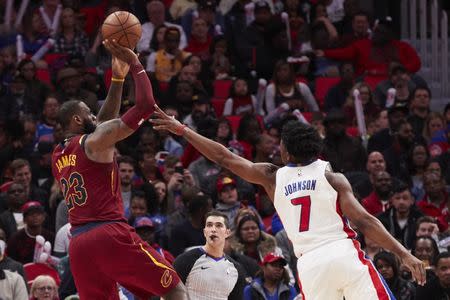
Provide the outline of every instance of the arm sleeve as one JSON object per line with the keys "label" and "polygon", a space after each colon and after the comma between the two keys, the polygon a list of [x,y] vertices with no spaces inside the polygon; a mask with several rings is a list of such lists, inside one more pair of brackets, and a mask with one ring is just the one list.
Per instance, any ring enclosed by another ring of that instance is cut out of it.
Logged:
{"label": "arm sleeve", "polygon": [[275,109],[275,88],[274,84],[269,84],[267,87],[265,95],[265,98],[266,110],[268,114]]}
{"label": "arm sleeve", "polygon": [[187,278],[193,267],[197,259],[201,256],[201,252],[196,249],[195,249],[188,252],[182,254],[177,257],[174,262],[173,265],[175,269],[183,283],[186,283]]}
{"label": "arm sleeve", "polygon": [[233,100],[232,98],[228,98],[225,103],[223,112],[223,116],[228,116],[232,114]]}
{"label": "arm sleeve", "polygon": [[319,108],[317,103],[311,91],[307,85],[303,83],[299,82],[298,85],[300,91],[303,96],[306,103],[308,107],[309,111],[319,111]]}
{"label": "arm sleeve", "polygon": [[13,299],[18,300],[28,300],[28,294],[25,282],[21,275],[15,274],[16,275],[14,287],[14,292]]}
{"label": "arm sleeve", "polygon": [[243,293],[243,298],[241,299],[246,300],[252,300],[251,289],[251,285],[249,284],[245,286]]}
{"label": "arm sleeve", "polygon": [[228,300],[239,300],[243,299],[243,291],[246,284],[245,277],[245,272],[240,264],[235,261],[230,259],[232,261],[238,272],[238,278],[236,283],[228,298]]}

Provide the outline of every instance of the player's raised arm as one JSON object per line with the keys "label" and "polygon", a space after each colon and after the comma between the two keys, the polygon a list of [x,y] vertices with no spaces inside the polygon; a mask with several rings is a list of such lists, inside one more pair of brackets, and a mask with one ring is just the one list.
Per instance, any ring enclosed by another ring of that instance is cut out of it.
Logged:
{"label": "player's raised arm", "polygon": [[[198,134],[172,117],[164,113],[159,107],[155,106],[155,113],[156,119],[150,119],[150,122],[153,123],[156,130],[167,130],[177,135],[181,135],[187,140],[200,152],[210,160],[228,169],[245,180],[257,184],[263,185],[266,189],[272,190],[275,183],[275,172],[279,167],[269,163],[254,163],[239,156],[234,154],[222,145]],[[271,192],[271,197],[274,195]]]}
{"label": "player's raised arm", "polygon": [[350,184],[343,174],[327,172],[326,177],[329,182],[338,193],[339,197],[339,201],[343,214],[351,220],[364,235],[375,242],[383,248],[396,254],[409,269],[417,283],[421,285],[424,285],[426,281],[425,268],[422,262],[415,257],[406,249],[393,237],[392,237],[379,220],[367,212],[360,204],[355,197]]}
{"label": "player's raised arm", "polygon": [[142,122],[150,117],[154,110],[155,102],[150,81],[143,67],[139,61],[138,56],[130,49],[121,46],[114,42],[111,42],[108,49],[112,55],[120,60],[129,64],[131,73],[135,84],[135,104],[120,118],[111,120],[98,125],[94,133],[90,134],[86,141],[86,149],[88,153],[101,152],[112,149],[115,143],[129,136],[140,126]]}

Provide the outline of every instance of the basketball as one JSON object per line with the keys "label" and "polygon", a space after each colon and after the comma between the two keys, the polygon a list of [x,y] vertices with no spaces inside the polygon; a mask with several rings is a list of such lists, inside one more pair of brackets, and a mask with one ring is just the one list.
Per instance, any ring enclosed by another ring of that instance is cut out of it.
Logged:
{"label": "basketball", "polygon": [[142,31],[141,25],[137,17],[130,13],[126,11],[116,11],[108,16],[105,20],[101,28],[103,39],[113,40],[114,39],[122,46],[134,49],[141,37]]}

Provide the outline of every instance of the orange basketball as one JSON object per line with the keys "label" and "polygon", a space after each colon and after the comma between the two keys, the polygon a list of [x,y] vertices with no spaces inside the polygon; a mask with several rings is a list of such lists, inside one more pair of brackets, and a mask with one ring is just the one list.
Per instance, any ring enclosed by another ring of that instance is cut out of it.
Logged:
{"label": "orange basketball", "polygon": [[126,11],[116,11],[108,16],[105,20],[101,28],[103,39],[113,40],[114,39],[122,46],[134,49],[141,37],[142,31],[141,25],[138,19],[132,14]]}

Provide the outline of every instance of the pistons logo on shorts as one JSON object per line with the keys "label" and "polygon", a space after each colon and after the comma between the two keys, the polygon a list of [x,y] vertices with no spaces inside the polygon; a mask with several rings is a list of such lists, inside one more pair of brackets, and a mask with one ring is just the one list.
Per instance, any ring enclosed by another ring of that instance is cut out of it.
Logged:
{"label": "pistons logo on shorts", "polygon": [[169,270],[165,270],[162,276],[161,277],[161,285],[165,288],[166,288],[171,284],[173,279],[172,275],[171,275]]}

